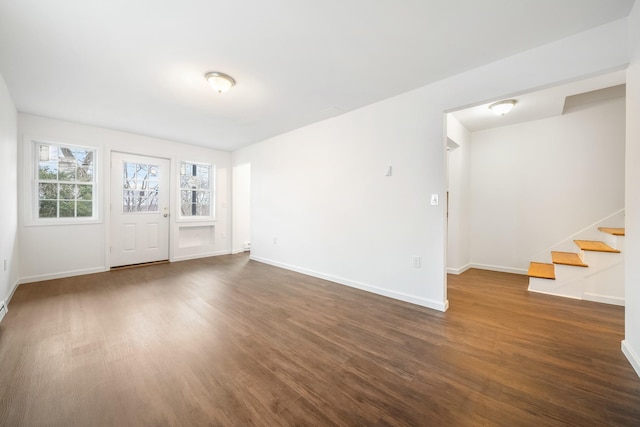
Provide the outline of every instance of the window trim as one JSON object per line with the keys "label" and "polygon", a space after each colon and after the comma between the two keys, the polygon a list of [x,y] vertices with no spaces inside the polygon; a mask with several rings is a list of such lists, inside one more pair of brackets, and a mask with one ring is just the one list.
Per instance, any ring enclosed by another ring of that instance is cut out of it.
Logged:
{"label": "window trim", "polygon": [[[102,186],[100,177],[101,171],[102,151],[99,147],[88,145],[58,141],[47,138],[40,138],[26,137],[25,149],[23,163],[28,162],[28,166],[24,169],[29,173],[25,188],[28,195],[25,199],[25,226],[56,226],[96,224],[102,222],[101,203]],[[39,173],[38,161],[36,157],[38,151],[37,147],[42,144],[60,147],[90,150],[94,152],[93,171],[92,217],[75,217],[39,218],[39,192],[38,187],[39,181],[38,177]]]}
{"label": "window trim", "polygon": [[[176,215],[176,223],[215,223],[216,219],[216,187],[217,183],[216,174],[217,168],[215,164],[181,159],[177,161],[177,172],[176,176],[177,182],[176,205],[177,214]],[[183,164],[192,164],[209,167],[209,179],[210,183],[209,187],[210,205],[210,215],[206,216],[186,216],[182,215],[182,202],[181,193],[183,189],[181,186],[181,179],[182,175],[181,170]]]}

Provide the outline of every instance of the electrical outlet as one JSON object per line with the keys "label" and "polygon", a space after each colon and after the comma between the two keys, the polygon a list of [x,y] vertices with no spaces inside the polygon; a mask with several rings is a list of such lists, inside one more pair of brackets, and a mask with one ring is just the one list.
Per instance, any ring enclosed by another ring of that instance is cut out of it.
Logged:
{"label": "electrical outlet", "polygon": [[432,194],[431,197],[431,205],[436,206],[439,204],[438,195],[439,194]]}
{"label": "electrical outlet", "polygon": [[413,267],[416,268],[421,268],[421,257],[419,256],[414,256],[413,259]]}
{"label": "electrical outlet", "polygon": [[274,236],[273,239],[273,244],[277,244],[277,237]]}

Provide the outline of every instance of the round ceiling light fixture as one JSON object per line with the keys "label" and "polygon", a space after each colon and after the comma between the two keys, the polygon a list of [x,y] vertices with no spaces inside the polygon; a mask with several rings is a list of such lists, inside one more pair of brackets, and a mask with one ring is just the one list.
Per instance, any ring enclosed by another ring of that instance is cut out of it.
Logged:
{"label": "round ceiling light fixture", "polygon": [[218,72],[207,72],[204,77],[215,91],[219,93],[223,93],[227,91],[236,84],[235,80],[230,76],[224,73]]}
{"label": "round ceiling light fixture", "polygon": [[509,112],[514,107],[517,102],[515,99],[509,99],[507,100],[499,101],[489,105],[489,109],[495,113],[496,115],[503,116]]}

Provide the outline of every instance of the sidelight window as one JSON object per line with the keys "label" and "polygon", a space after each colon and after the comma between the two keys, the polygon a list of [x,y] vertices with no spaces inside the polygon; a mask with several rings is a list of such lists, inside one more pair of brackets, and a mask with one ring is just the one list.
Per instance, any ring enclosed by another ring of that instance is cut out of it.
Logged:
{"label": "sidelight window", "polygon": [[180,167],[180,216],[184,218],[197,217],[214,217],[214,193],[213,172],[214,168],[212,165],[189,162],[181,162]]}

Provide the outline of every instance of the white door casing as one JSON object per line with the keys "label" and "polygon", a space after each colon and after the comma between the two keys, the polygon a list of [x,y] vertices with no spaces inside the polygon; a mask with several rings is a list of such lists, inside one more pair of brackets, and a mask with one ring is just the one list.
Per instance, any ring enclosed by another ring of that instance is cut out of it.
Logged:
{"label": "white door casing", "polygon": [[111,207],[110,211],[111,227],[111,240],[110,263],[111,267],[144,263],[169,259],[169,205],[170,161],[166,159],[116,152],[111,153]]}

